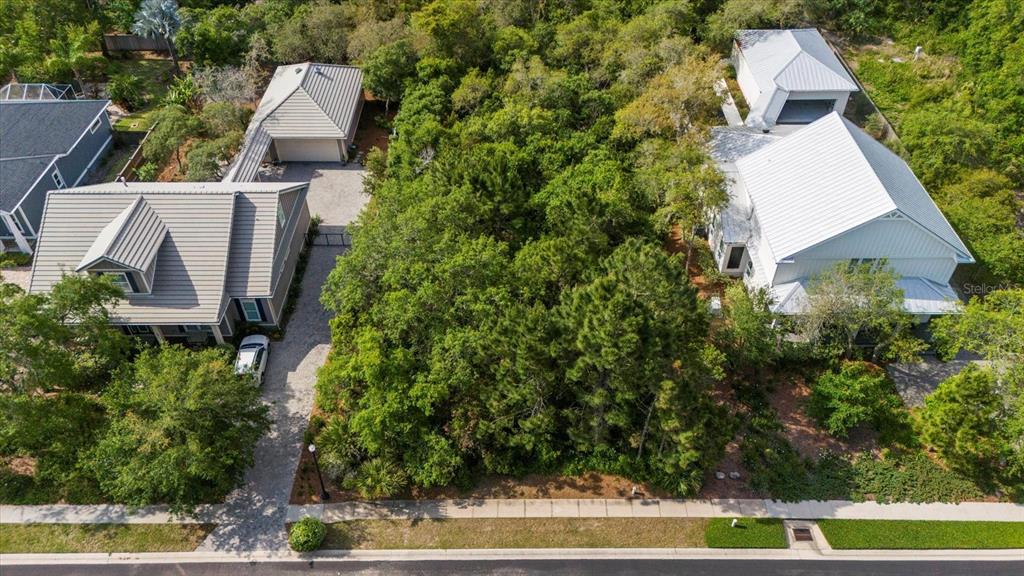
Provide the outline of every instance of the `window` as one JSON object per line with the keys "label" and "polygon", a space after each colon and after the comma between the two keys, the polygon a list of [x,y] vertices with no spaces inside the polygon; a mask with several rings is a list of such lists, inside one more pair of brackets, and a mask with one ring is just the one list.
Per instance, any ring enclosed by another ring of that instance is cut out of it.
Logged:
{"label": "window", "polygon": [[278,225],[283,228],[285,226],[286,216],[282,204],[278,201],[277,208],[277,215]]}
{"label": "window", "polygon": [[744,273],[745,277],[749,279],[752,278],[753,272],[753,265],[752,260],[748,260],[746,268]]}
{"label": "window", "polygon": [[52,174],[52,178],[54,182],[58,189],[65,188],[65,183],[63,179],[58,171],[54,171]]}
{"label": "window", "polygon": [[112,280],[114,285],[120,287],[125,294],[136,293],[134,283],[131,278],[129,278],[127,274],[122,272],[97,272],[96,274],[100,276],[109,276]]}
{"label": "window", "polygon": [[101,122],[100,118],[98,118],[90,125],[89,130],[90,133],[94,134],[100,126]]}
{"label": "window", "polygon": [[848,268],[850,272],[855,271],[859,266],[863,265],[867,265],[870,270],[874,270],[878,268],[878,263],[877,259],[873,258],[860,258],[862,259],[852,258]]}
{"label": "window", "polygon": [[150,326],[146,325],[125,325],[124,327],[127,333],[131,335],[147,335],[152,334],[152,330]]}
{"label": "window", "polygon": [[730,270],[738,270],[742,262],[745,250],[744,246],[732,246],[730,250],[726,268]]}
{"label": "window", "polygon": [[205,325],[183,325],[182,328],[183,332],[188,333],[201,333],[210,331],[209,327]]}
{"label": "window", "polygon": [[255,299],[241,299],[239,300],[246,322],[262,322],[263,320],[260,308]]}

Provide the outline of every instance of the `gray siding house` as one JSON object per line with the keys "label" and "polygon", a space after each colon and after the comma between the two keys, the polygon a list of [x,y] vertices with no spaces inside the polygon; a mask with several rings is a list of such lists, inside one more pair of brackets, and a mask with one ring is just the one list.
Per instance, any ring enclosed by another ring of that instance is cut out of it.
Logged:
{"label": "gray siding house", "polygon": [[105,184],[51,191],[47,196],[29,287],[31,293],[47,292],[65,273],[109,275],[126,295],[112,310],[113,322],[127,332],[163,342],[221,343],[244,323],[273,327],[280,325],[289,288],[311,219],[306,201],[308,183],[131,183]]}
{"label": "gray siding house", "polygon": [[361,69],[350,66],[308,63],[278,67],[259,104],[247,129],[242,147],[223,181],[250,182],[258,179],[260,167],[265,162],[336,162],[348,160],[348,147],[352,144],[363,108],[362,74]]}
{"label": "gray siding house", "polygon": [[76,186],[97,166],[100,159],[112,142],[110,121],[105,110],[110,101],[102,100],[37,99],[30,100],[0,100],[0,250],[14,249],[31,254],[33,244],[38,240],[44,204],[47,191]]}

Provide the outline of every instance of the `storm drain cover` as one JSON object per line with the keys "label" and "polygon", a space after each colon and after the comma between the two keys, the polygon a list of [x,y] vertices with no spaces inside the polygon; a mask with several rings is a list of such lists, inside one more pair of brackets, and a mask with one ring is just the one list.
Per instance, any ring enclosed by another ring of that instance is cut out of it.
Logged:
{"label": "storm drain cover", "polygon": [[795,541],[800,542],[808,542],[813,541],[813,537],[809,528],[793,528],[792,530]]}

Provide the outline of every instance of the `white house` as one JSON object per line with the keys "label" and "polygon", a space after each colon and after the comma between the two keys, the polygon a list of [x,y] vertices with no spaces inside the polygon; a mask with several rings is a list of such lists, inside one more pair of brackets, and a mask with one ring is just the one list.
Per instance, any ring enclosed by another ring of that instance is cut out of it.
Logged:
{"label": "white house", "polygon": [[711,152],[730,181],[730,203],[714,218],[708,237],[722,272],[743,277],[747,285],[770,288],[778,312],[797,315],[804,307],[808,279],[839,262],[862,263],[885,261],[899,276],[907,310],[922,318],[955,310],[958,300],[948,282],[958,264],[974,263],[972,256],[903,159],[835,112],[781,137],[749,128],[716,128]]}
{"label": "white house", "polygon": [[738,30],[734,41],[733,58],[737,81],[750,110],[745,121],[746,126],[767,130],[778,124],[807,124],[833,111],[842,113],[846,106],[850,93],[859,91],[856,83],[816,29],[795,29],[791,30]]}
{"label": "white house", "polygon": [[224,182],[247,182],[257,180],[261,165],[267,161],[296,162],[336,162],[348,160],[348,147],[352,144],[363,107],[362,72],[358,67],[311,63],[303,63],[278,67],[259,104],[247,129],[242,147],[225,177]]}

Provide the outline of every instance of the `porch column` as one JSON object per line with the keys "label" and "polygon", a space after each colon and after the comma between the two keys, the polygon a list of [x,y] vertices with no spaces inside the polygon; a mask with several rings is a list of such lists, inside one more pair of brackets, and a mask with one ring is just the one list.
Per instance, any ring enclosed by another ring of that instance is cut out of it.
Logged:
{"label": "porch column", "polygon": [[160,326],[152,325],[151,328],[153,334],[158,342],[162,345],[167,343],[166,337],[164,335]]}
{"label": "porch column", "polygon": [[212,332],[217,344],[221,345],[225,343],[225,341],[220,329],[219,325],[211,325]]}
{"label": "porch column", "polygon": [[18,229],[11,214],[6,213],[0,214],[0,218],[11,233],[20,250],[25,253],[32,254],[32,250],[27,241],[20,231]]}

